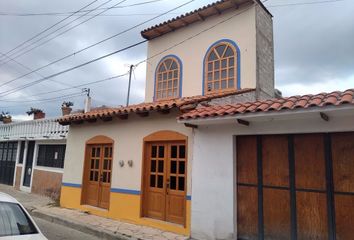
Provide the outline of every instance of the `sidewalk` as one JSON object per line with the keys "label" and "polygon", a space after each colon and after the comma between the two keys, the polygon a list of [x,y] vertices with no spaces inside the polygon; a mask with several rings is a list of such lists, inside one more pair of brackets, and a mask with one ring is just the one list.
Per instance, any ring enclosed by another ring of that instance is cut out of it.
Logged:
{"label": "sidewalk", "polygon": [[26,209],[30,212],[32,216],[40,218],[78,230],[87,233],[94,235],[103,239],[109,239],[132,240],[140,239],[153,240],[184,240],[189,238],[187,237],[149,227],[141,226],[101,217],[89,214],[76,210],[62,208],[55,206],[55,202],[49,198],[41,196],[35,194],[31,194],[15,190],[12,186],[9,186],[0,184],[0,192],[4,192],[12,196],[22,203]]}

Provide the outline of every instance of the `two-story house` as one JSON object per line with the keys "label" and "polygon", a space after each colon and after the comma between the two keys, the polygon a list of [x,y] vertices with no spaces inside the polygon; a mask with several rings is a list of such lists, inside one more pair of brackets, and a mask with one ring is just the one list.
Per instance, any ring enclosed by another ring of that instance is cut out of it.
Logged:
{"label": "two-story house", "polygon": [[[70,131],[68,135],[60,206],[79,209],[102,216],[154,227],[186,235],[193,233],[193,224],[191,224],[192,181],[193,171],[193,153],[196,149],[193,140],[195,125],[177,123],[177,117],[201,106],[252,101],[274,97],[274,77],[272,17],[259,0],[221,0],[142,31],[142,36],[148,40],[145,102],[135,105],[91,111],[62,117],[59,121],[62,125],[70,125]],[[224,207],[221,198],[219,209],[202,209],[194,214],[208,214],[208,211],[218,211]],[[205,196],[205,202],[218,197],[218,192],[210,192],[210,196]],[[225,232],[221,222],[213,231]],[[228,226],[234,223],[227,223],[227,236],[231,235]],[[225,208],[220,214],[234,210]],[[207,189],[208,185],[200,184],[200,188]]]}

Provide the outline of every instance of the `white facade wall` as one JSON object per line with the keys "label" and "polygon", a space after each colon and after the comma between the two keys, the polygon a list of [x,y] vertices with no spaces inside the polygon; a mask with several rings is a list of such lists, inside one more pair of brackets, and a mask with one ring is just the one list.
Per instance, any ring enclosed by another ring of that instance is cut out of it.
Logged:
{"label": "white facade wall", "polygon": [[[320,118],[319,112],[293,114],[288,117],[282,115],[281,120],[277,120],[277,117],[266,116],[266,114],[257,118],[249,118],[250,126],[238,125],[235,119],[207,121],[201,121],[194,133],[194,155],[193,153],[192,191],[191,234],[192,238],[209,240],[216,239],[236,239],[237,233],[237,215],[236,182],[236,148],[235,150],[236,140],[235,136],[240,135],[273,134],[298,133],[335,132],[354,131],[354,125],[352,120],[354,116],[353,110],[346,110],[344,111],[334,111],[328,114],[330,120],[327,122]],[[198,120],[190,123],[198,124]]]}
{"label": "white facade wall", "polygon": [[[203,61],[209,47],[220,39],[229,39],[235,42],[238,46],[240,50],[240,72],[241,88],[256,88],[256,19],[255,14],[256,10],[254,5],[247,5],[233,11],[223,13],[222,15],[213,16],[208,18],[204,21],[195,23],[188,26],[149,41],[148,46],[148,59],[146,79],[145,101],[149,102],[153,101],[154,92],[155,70],[160,60],[167,55],[176,55],[182,62],[183,69],[182,78],[182,97],[200,95],[202,94],[203,84]],[[226,21],[219,25],[169,50],[169,48],[198,33],[213,26],[221,21]],[[152,58],[151,57],[167,49],[168,50]],[[227,19],[239,13],[240,14],[228,20]]]}

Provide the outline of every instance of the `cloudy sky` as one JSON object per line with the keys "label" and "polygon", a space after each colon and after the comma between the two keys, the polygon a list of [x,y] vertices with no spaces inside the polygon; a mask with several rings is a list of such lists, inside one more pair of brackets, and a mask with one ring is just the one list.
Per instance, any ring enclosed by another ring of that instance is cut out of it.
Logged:
{"label": "cloudy sky", "polygon": [[[212,2],[212,0],[196,0],[180,8],[105,42],[57,63],[44,68],[37,72],[11,82],[7,82],[54,61],[165,12],[189,1],[155,0],[121,0],[87,0],[30,0],[0,0],[0,111],[8,111],[18,120],[26,117],[25,112],[31,107],[41,108],[50,116],[60,115],[60,105],[64,96],[75,103],[74,108],[82,108],[84,99],[81,93],[81,87],[74,88],[74,86],[126,73],[130,64],[134,64],[146,58],[146,43],[128,50],[37,84],[30,84],[34,81],[61,71],[143,40],[139,32],[150,26]],[[286,96],[354,88],[354,0],[267,0],[265,4],[274,16],[274,30],[276,86]],[[128,76],[90,85],[94,106],[106,105],[113,106],[125,104]],[[135,70],[132,84],[131,103],[141,102],[144,98],[145,74],[145,65],[141,64]],[[84,12],[66,19],[51,30],[14,50],[14,48],[52,25],[68,17],[71,13],[91,3],[86,9],[102,9],[89,12]],[[86,21],[71,30],[56,37],[56,35],[84,21]],[[114,5],[119,8],[110,9],[95,18],[97,14]],[[35,47],[51,38],[54,38],[41,46]],[[44,102],[36,102],[32,100],[48,99]],[[10,61],[3,54],[10,56],[14,61]],[[50,33],[61,27],[60,30],[49,36]],[[144,2],[151,2],[144,5],[135,5]],[[57,91],[50,94],[42,94],[50,91]],[[30,87],[18,89],[26,84]],[[29,46],[37,39],[38,43]]]}

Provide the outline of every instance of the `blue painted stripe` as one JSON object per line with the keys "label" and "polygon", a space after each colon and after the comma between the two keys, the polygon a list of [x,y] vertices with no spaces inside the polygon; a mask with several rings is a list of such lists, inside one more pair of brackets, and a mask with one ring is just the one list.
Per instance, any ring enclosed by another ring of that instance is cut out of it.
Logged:
{"label": "blue painted stripe", "polygon": [[140,195],[140,191],[138,190],[123,189],[117,188],[111,188],[111,192],[118,193],[131,194],[136,195]]}
{"label": "blue painted stripe", "polygon": [[62,186],[71,187],[81,188],[81,184],[69,183],[64,182],[63,181]]}
{"label": "blue painted stripe", "polygon": [[191,198],[191,195],[186,195],[186,200],[191,200],[192,196]]}

